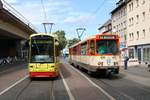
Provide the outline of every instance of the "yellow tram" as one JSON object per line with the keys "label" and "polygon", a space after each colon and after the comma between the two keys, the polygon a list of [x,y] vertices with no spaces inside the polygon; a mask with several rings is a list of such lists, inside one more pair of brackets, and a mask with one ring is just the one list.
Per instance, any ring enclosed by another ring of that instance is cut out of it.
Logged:
{"label": "yellow tram", "polygon": [[58,57],[59,53],[58,44],[58,40],[53,36],[47,34],[43,34],[39,33],[41,34],[32,34],[29,38],[29,61],[28,66],[29,74],[30,78],[35,77],[57,77],[58,75],[58,63],[59,65]]}

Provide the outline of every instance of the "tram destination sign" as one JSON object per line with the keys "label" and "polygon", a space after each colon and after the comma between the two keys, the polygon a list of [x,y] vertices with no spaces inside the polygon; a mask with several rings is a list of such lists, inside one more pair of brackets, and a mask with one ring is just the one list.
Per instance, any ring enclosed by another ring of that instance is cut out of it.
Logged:
{"label": "tram destination sign", "polygon": [[115,36],[99,36],[100,39],[115,39]]}

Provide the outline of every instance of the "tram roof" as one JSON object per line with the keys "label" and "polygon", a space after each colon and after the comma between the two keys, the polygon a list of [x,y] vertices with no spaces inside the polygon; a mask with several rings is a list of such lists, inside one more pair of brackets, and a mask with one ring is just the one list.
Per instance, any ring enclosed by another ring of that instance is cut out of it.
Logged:
{"label": "tram roof", "polygon": [[29,36],[31,37],[41,35],[49,36],[56,37],[54,35],[42,33],[34,33]]}
{"label": "tram roof", "polygon": [[[87,37],[85,40],[80,41],[77,43],[69,47],[70,48],[74,47],[78,45],[87,41],[88,40],[94,39],[98,36],[102,35],[106,36],[110,35],[114,35],[115,37],[116,34],[99,34],[101,33]],[[119,35],[117,35],[117,36],[118,36]]]}

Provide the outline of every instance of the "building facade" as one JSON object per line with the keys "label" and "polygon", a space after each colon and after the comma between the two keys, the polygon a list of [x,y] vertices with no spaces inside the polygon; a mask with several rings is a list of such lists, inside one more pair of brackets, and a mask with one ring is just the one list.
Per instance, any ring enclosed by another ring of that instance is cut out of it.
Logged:
{"label": "building facade", "polygon": [[120,49],[122,50],[121,54],[122,52],[122,57],[126,56],[127,54],[128,56],[127,45],[127,5],[126,7],[127,3],[127,0],[119,0],[116,4],[116,8],[111,12],[112,26],[112,33],[114,34],[118,34],[120,37]]}
{"label": "building facade", "polygon": [[103,25],[98,28],[99,32],[99,33],[103,34],[108,33],[112,33],[112,30],[111,19],[110,19],[106,21]]}
{"label": "building facade", "polygon": [[129,0],[127,4],[127,27],[128,39],[127,37],[128,44],[127,42],[128,47],[129,57],[132,58],[136,58],[138,59],[140,63],[145,64],[150,63],[150,0]]}

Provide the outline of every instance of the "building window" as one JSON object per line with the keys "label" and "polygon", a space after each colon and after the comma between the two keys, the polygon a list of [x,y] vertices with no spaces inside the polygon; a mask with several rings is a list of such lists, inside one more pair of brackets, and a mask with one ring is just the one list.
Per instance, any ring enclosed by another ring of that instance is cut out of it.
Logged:
{"label": "building window", "polygon": [[131,26],[131,17],[129,20],[129,26]]}
{"label": "building window", "polygon": [[134,24],[134,20],[132,16],[131,21],[132,26]]}
{"label": "building window", "polygon": [[143,29],[143,38],[145,38],[145,29]]}
{"label": "building window", "polygon": [[125,17],[126,14],[126,8],[124,8],[123,13]]}
{"label": "building window", "polygon": [[131,10],[131,4],[129,4],[129,13]]}
{"label": "building window", "polygon": [[142,4],[145,4],[145,0],[142,0]]}
{"label": "building window", "polygon": [[123,22],[124,26],[123,24],[124,29],[126,29],[126,21]]}
{"label": "building window", "polygon": [[129,33],[129,40],[131,40],[131,33]]}
{"label": "building window", "polygon": [[123,29],[123,23],[121,23],[121,29]]}
{"label": "building window", "polygon": [[142,13],[143,17],[143,21],[145,21],[145,12]]}
{"label": "building window", "polygon": [[143,60],[145,63],[150,61],[150,48],[144,48],[143,51]]}
{"label": "building window", "polygon": [[139,0],[136,0],[136,7],[140,6],[139,5]]}
{"label": "building window", "polygon": [[139,31],[137,31],[137,41],[139,38]]}
{"label": "building window", "polygon": [[129,58],[134,58],[134,49],[129,49]]}
{"label": "building window", "polygon": [[131,32],[132,40],[134,40],[134,34],[132,33]]}
{"label": "building window", "polygon": [[133,1],[131,4],[131,10],[133,10]]}
{"label": "building window", "polygon": [[126,34],[124,34],[124,35],[124,39],[126,42],[127,38]]}
{"label": "building window", "polygon": [[139,22],[139,15],[136,15],[136,20],[137,18],[136,24],[140,23]]}

